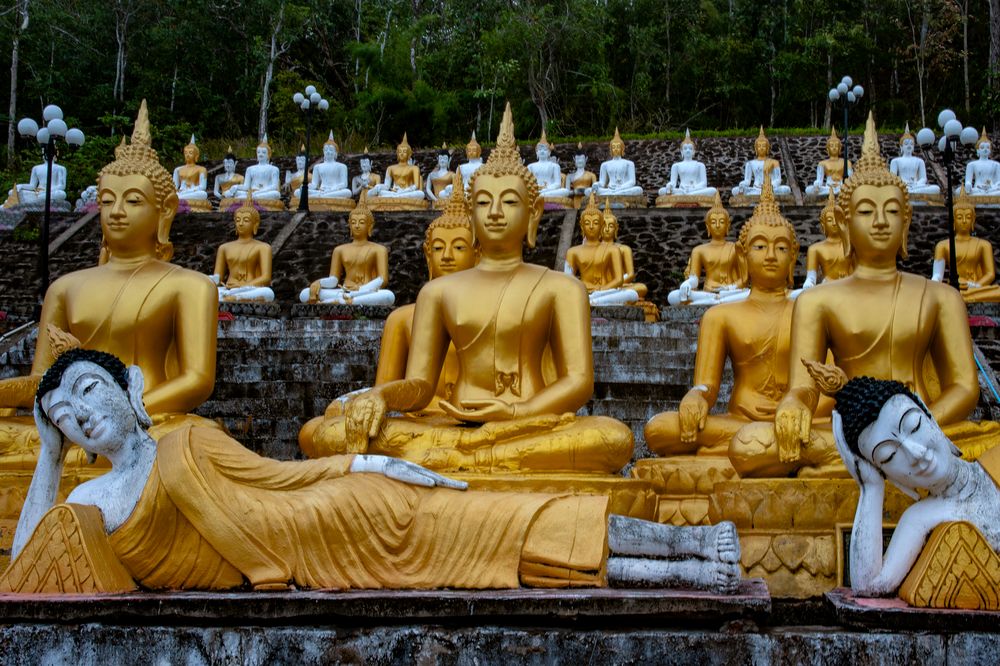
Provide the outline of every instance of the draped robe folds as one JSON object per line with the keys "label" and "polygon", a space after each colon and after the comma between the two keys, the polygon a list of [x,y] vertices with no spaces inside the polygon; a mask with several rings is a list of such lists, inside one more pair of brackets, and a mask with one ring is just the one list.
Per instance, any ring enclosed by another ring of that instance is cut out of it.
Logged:
{"label": "draped robe folds", "polygon": [[606,497],[464,491],[410,485],[375,474],[350,474],[351,455],[304,461],[277,461],[259,457],[219,431],[191,427],[180,429],[159,441],[156,462],[138,504],[125,524],[110,535],[112,548],[135,579],[148,588],[223,589],[240,586],[245,578],[253,586],[292,582],[302,588],[515,588],[523,584],[548,587],[599,586],[606,583],[608,501]]}

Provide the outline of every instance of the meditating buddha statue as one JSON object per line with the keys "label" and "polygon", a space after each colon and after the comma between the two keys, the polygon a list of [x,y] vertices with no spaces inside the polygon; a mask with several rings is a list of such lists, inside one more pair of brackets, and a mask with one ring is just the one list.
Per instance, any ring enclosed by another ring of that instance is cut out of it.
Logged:
{"label": "meditating buddha statue", "polygon": [[185,164],[174,169],[173,180],[179,199],[186,204],[191,211],[198,212],[210,212],[213,208],[208,200],[207,185],[207,169],[203,166],[197,164],[200,155],[200,151],[196,144],[194,134],[192,134],[189,143],[184,148],[183,152]]}
{"label": "meditating buddha statue", "polygon": [[[301,144],[299,153],[295,156],[295,169],[286,171],[284,183],[284,190],[291,196],[290,208],[297,204],[297,199],[301,191],[301,187],[303,182],[307,176],[306,164],[307,160],[304,144]],[[308,176],[311,183],[311,172]]]}
{"label": "meditating buddha statue", "polygon": [[609,144],[611,159],[604,162],[600,165],[598,181],[594,185],[592,189],[600,197],[611,197],[616,199],[612,203],[619,205],[630,205],[642,207],[646,205],[643,189],[637,184],[634,162],[624,159],[625,145],[616,126],[614,137]]}
{"label": "meditating buddha statue", "polygon": [[789,195],[791,191],[789,186],[781,184],[782,177],[779,162],[770,157],[771,145],[761,125],[759,134],[754,143],[755,158],[745,163],[743,180],[732,190],[732,195],[759,196],[765,176],[768,172],[775,196]]}
{"label": "meditating buddha statue", "polygon": [[[731,218],[721,202],[721,197],[717,191],[713,206],[706,214],[705,225],[710,238],[709,242],[698,245],[692,251],[685,273],[686,278],[677,289],[668,293],[668,303],[673,306],[684,305],[713,305],[725,302],[744,300],[750,293],[746,285],[746,277],[739,263],[736,245],[726,239],[730,228]],[[703,289],[697,290],[702,271],[706,274]]]}
{"label": "meditating buddha statue", "polygon": [[451,156],[446,144],[443,144],[437,155],[437,167],[429,173],[426,180],[425,191],[428,199],[436,202],[440,201],[442,205],[446,204],[449,199],[442,196],[442,192],[453,183],[455,173],[450,168]]}
{"label": "meditating buddha statue", "polygon": [[349,182],[348,168],[344,163],[337,161],[338,147],[331,130],[329,136],[323,147],[323,160],[311,168],[310,184],[308,193],[310,210],[317,211],[337,211],[350,210],[354,207],[353,194]]}
{"label": "meditating buddha statue", "polygon": [[[8,193],[8,198],[4,204],[5,208],[20,204],[29,205],[45,204],[47,177],[47,163],[43,155],[43,162],[32,167],[29,178],[29,182],[25,184],[16,184]],[[57,156],[53,158],[52,171],[52,182],[50,200],[51,204],[59,204],[66,201],[67,173],[66,168],[56,162]]]}
{"label": "meditating buddha statue", "polygon": [[564,187],[564,178],[558,162],[551,159],[552,151],[552,146],[548,143],[546,133],[543,127],[542,135],[535,149],[537,161],[528,164],[528,168],[535,177],[540,189],[540,195],[550,204],[567,206],[572,203],[568,199],[572,193],[568,188]]}
{"label": "meditating buddha statue", "polygon": [[847,214],[841,233],[847,255],[857,264],[852,275],[806,290],[797,298],[792,323],[789,388],[777,406],[774,424],[760,423],[745,426],[731,441],[730,460],[741,477],[845,476],[829,425],[813,423],[818,395],[817,386],[800,360],[825,362],[829,351],[849,378],[865,375],[902,382],[919,396],[946,433],[970,455],[977,455],[1000,429],[994,423],[971,424],[965,420],[978,403],[979,387],[965,305],[958,292],[945,285],[897,269],[897,253],[905,259],[911,212],[903,181],[890,173],[880,154],[873,115],[868,116],[861,157],[852,176],[843,184],[838,201]]}
{"label": "meditating buddha statue", "polygon": [[372,163],[368,153],[368,148],[366,147],[364,153],[359,159],[359,165],[360,173],[352,179],[351,187],[353,196],[358,197],[362,191],[369,192],[373,188],[381,183],[381,176],[371,172]]}
{"label": "meditating buddha statue", "polygon": [[[155,439],[182,425],[193,422],[215,426],[212,421],[188,414],[208,398],[214,387],[216,360],[217,290],[206,276],[168,262],[174,250],[168,237],[178,201],[170,173],[161,166],[152,147],[146,103],[141,103],[130,144],[118,147],[115,160],[101,170],[98,182],[101,226],[108,251],[104,264],[70,273],[53,282],[45,295],[31,375],[23,377],[0,380],[0,407],[32,409],[34,392],[43,373],[52,363],[61,339],[53,338],[50,329],[57,327],[79,341],[84,348],[111,352],[142,368],[147,377],[143,401],[154,422],[151,433]],[[0,469],[31,470],[38,456],[38,436],[31,416],[0,417]]]}
{"label": "meditating buddha statue", "polygon": [[583,149],[582,143],[578,143],[576,153],[574,156],[574,162],[575,170],[566,176],[566,182],[573,195],[578,197],[582,197],[586,191],[592,187],[597,180],[597,175],[586,169],[587,161],[587,156]]}
{"label": "meditating buddha statue", "polygon": [[680,162],[676,162],[671,165],[670,178],[668,183],[658,191],[657,205],[665,207],[674,205],[679,202],[701,203],[708,206],[712,205],[717,189],[708,185],[706,166],[703,163],[694,159],[695,151],[695,146],[690,134],[690,130],[686,130],[685,137],[681,143],[680,150],[682,158]]}
{"label": "meditating buddha statue", "polygon": [[256,204],[268,210],[285,210],[284,205],[280,198],[280,172],[278,168],[270,163],[271,151],[266,133],[256,149],[257,164],[249,166],[244,175],[244,182],[232,186],[225,192],[226,198],[220,204],[220,210],[227,210],[238,202],[242,203],[250,191]]}
{"label": "meditating buddha statue", "polygon": [[[521,162],[513,132],[512,113],[507,104],[496,144],[487,163],[475,173],[471,183],[473,225],[481,253],[479,266],[430,281],[419,291],[405,379],[375,387],[348,402],[345,416],[324,419],[313,431],[311,441],[300,441],[309,458],[348,452],[382,453],[413,461],[432,469],[502,472],[557,471],[615,472],[631,459],[632,434],[626,425],[606,417],[573,415],[593,394],[593,370],[589,308],[585,287],[571,276],[522,262],[523,243],[533,246],[543,208],[534,176]],[[449,343],[454,343],[459,369],[451,399],[437,403],[452,420],[386,416],[389,411],[410,412],[421,410],[433,400]],[[545,382],[543,357],[550,352],[557,375],[552,382]]]}
{"label": "meditating buddha statue", "polygon": [[906,186],[908,194],[912,200],[915,195],[919,196],[924,195],[937,198],[940,194],[940,189],[937,185],[928,183],[925,163],[923,159],[912,155],[916,144],[915,137],[911,134],[908,123],[900,139],[899,144],[900,155],[890,161],[890,172],[900,178]]}
{"label": "meditating buddha statue", "polygon": [[[963,186],[953,206],[955,234],[956,256],[958,266],[959,286],[963,299],[967,302],[1000,302],[1000,287],[994,283],[996,275],[993,245],[988,240],[974,236],[976,215],[974,203],[965,191]],[[942,282],[950,263],[950,248],[948,239],[943,239],[936,244],[935,248],[932,281]]]}
{"label": "meditating buddha statue", "polygon": [[601,231],[601,238],[602,242],[610,245],[620,253],[622,258],[623,278],[625,287],[636,292],[640,300],[645,298],[648,291],[647,285],[635,281],[636,276],[633,252],[630,246],[617,242],[619,227],[618,221],[610,207],[606,206],[603,215],[603,223]]}
{"label": "meditating buddha statue", "polygon": [[570,248],[567,252],[564,269],[565,273],[578,277],[587,290],[591,306],[616,305],[636,302],[639,298],[637,292],[625,286],[622,252],[612,243],[603,242],[601,237],[604,224],[604,216],[596,204],[595,194],[591,192],[588,205],[580,214],[579,223],[582,236],[581,244]]}
{"label": "meditating buddha statue", "polygon": [[[834,194],[838,193],[844,178],[844,167],[845,161],[842,156],[843,145],[836,133],[836,129],[831,127],[831,134],[827,141],[826,147],[828,158],[819,162],[816,168],[816,180],[806,187],[806,195],[819,196],[828,195],[832,190]],[[852,171],[852,166],[848,161],[848,177]]]}
{"label": "meditating buddha statue", "polygon": [[994,196],[1000,196],[1000,162],[990,159],[992,143],[989,138],[984,127],[980,137],[976,144],[977,159],[970,161],[967,166],[964,186],[966,191],[971,197]]}
{"label": "meditating buddha statue", "polygon": [[305,303],[332,303],[346,305],[392,305],[395,300],[394,293],[384,288],[388,282],[388,249],[369,240],[374,224],[374,217],[367,205],[367,194],[363,191],[359,202],[349,215],[348,222],[352,242],[335,247],[332,256],[329,276],[316,281],[300,293],[300,302]]}
{"label": "meditating buddha statue", "polygon": [[[472,176],[483,164],[482,156],[482,149],[476,138],[475,132],[473,130],[470,141],[465,148],[467,162],[458,166],[458,172],[461,176],[464,190],[468,191]],[[440,197],[447,198],[451,196],[451,190],[452,186],[448,185],[441,193]]]}
{"label": "meditating buddha statue", "polygon": [[403,140],[397,147],[397,164],[389,166],[386,172],[384,182],[374,187],[370,192],[372,210],[421,210],[427,208],[427,204],[423,190],[423,181],[418,167],[411,163],[412,151],[404,132]]}
{"label": "meditating buddha statue", "polygon": [[836,202],[832,188],[828,193],[828,201],[820,213],[820,224],[825,236],[823,240],[809,246],[807,253],[807,275],[802,289],[811,288],[820,282],[819,277],[822,273],[822,282],[836,280],[850,275],[854,268],[853,258],[845,255],[844,244],[840,234],[845,225],[844,212]]}
{"label": "meditating buddha statue", "polygon": [[[789,367],[788,351],[794,301],[789,298],[799,247],[794,228],[782,215],[765,180],[764,192],[752,216],[741,228],[735,250],[746,265],[750,284],[749,296],[745,300],[712,307],[704,313],[699,326],[693,385],[681,401],[679,410],[657,414],[645,425],[645,440],[650,450],[662,456],[693,454],[726,457],[733,435],[749,422],[773,420],[776,406],[788,385]],[[727,361],[731,364],[733,375],[732,392],[726,414],[710,414],[718,398]]]}
{"label": "meditating buddha statue", "polygon": [[272,250],[271,245],[254,239],[261,220],[259,211],[253,205],[252,196],[248,196],[241,207],[234,214],[234,222],[238,240],[225,243],[218,248],[214,274],[210,277],[218,287],[220,301],[249,301],[270,302],[274,300],[274,293],[270,287],[272,276]]}
{"label": "meditating buddha statue", "polygon": [[230,145],[223,160],[223,173],[215,177],[214,194],[216,198],[223,199],[229,190],[242,184],[244,179],[242,175],[236,173],[237,160]]}

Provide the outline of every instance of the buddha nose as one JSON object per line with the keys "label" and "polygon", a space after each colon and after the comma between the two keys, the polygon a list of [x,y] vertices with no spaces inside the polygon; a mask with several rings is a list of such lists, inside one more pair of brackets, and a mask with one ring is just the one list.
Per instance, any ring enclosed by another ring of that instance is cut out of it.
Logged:
{"label": "buddha nose", "polygon": [[454,251],[451,245],[447,245],[444,249],[443,256],[443,260],[450,261],[454,259]]}
{"label": "buddha nose", "polygon": [[912,458],[919,460],[926,458],[929,450],[926,446],[918,442],[907,439],[901,442],[909,454]]}
{"label": "buddha nose", "polygon": [[501,197],[497,197],[493,199],[490,205],[489,212],[489,217],[493,219],[497,219],[503,217]]}

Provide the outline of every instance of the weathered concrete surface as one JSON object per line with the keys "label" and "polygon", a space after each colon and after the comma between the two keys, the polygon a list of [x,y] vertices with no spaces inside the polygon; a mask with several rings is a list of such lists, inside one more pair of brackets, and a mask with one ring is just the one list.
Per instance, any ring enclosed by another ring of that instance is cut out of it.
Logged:
{"label": "weathered concrete surface", "polygon": [[886,598],[856,598],[849,588],[838,588],[824,594],[827,604],[832,607],[836,620],[843,625],[860,629],[907,630],[911,631],[962,632],[978,631],[989,632],[1000,632],[1000,613],[988,611],[939,610],[912,607],[898,597]]}

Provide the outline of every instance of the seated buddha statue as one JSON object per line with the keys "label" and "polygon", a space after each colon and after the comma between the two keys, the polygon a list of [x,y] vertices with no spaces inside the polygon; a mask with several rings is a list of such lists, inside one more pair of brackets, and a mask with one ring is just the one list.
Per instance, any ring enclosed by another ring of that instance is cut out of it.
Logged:
{"label": "seated buddha statue", "polygon": [[[462,176],[463,188],[467,191],[473,174],[483,165],[481,146],[476,139],[475,131],[473,131],[470,140],[465,149],[467,162],[458,166],[458,173]],[[441,193],[440,197],[451,197],[451,185],[448,185]]]}
{"label": "seated buddha statue", "polygon": [[[286,171],[284,182],[284,190],[293,198],[298,197],[301,192],[301,186],[307,175],[306,167],[307,157],[305,153],[304,143],[295,158],[295,169]],[[309,174],[310,184],[312,181],[311,174]]]}
{"label": "seated buddha statue", "polygon": [[[738,261],[737,248],[733,242],[726,240],[731,222],[730,216],[722,204],[720,194],[716,192],[715,201],[705,218],[705,226],[710,238],[709,242],[698,245],[692,251],[685,273],[686,278],[677,290],[670,291],[667,302],[671,305],[713,305],[725,302],[744,300],[749,294],[746,284],[746,278]],[[703,270],[705,279],[702,291],[697,289]]]}
{"label": "seated buddha statue", "polygon": [[[423,285],[416,303],[406,378],[375,387],[348,402],[345,416],[325,419],[314,431],[310,442],[299,441],[310,458],[348,452],[379,452],[415,462],[429,468],[489,472],[541,471],[614,472],[631,460],[632,430],[611,417],[574,415],[593,393],[593,367],[589,305],[584,285],[569,275],[522,262],[523,243],[533,247],[544,206],[534,177],[521,161],[513,131],[512,113],[507,104],[496,143],[487,163],[475,173],[471,183],[472,218],[481,254],[479,265],[457,274],[443,276]],[[427,419],[388,416],[388,411],[411,412],[423,409],[434,397],[449,343],[454,344],[459,368],[451,399],[437,402],[449,419]],[[557,376],[547,383],[542,368],[548,347]]]}
{"label": "seated buddha statue", "polygon": [[854,269],[853,260],[845,255],[843,242],[839,232],[844,226],[844,212],[836,202],[832,188],[828,193],[828,201],[820,213],[820,224],[825,236],[823,240],[810,245],[807,252],[807,276],[802,289],[811,288],[820,282],[819,278],[822,273],[822,282],[840,279],[850,274]]}
{"label": "seated buddha statue", "polygon": [[919,194],[924,195],[940,195],[940,189],[937,185],[928,183],[924,159],[913,156],[916,142],[907,124],[904,132],[899,141],[899,147],[900,155],[890,161],[890,172],[900,178],[906,186],[909,195]]}
{"label": "seated buddha statue", "polygon": [[[31,375],[0,380],[0,407],[32,409],[33,396],[41,376],[52,363],[60,340],[50,332],[59,328],[87,348],[113,353],[142,368],[147,377],[143,401],[155,424],[150,432],[156,438],[188,422],[215,425],[206,419],[188,414],[209,397],[215,385],[217,317],[217,290],[208,277],[168,262],[174,250],[168,236],[178,202],[170,173],[163,168],[150,144],[150,128],[145,100],[139,108],[131,143],[117,148],[115,160],[101,170],[98,181],[101,226],[108,251],[104,264],[66,274],[53,282],[45,295]],[[38,435],[31,417],[0,417],[0,469],[33,469],[38,455]]]}
{"label": "seated buddha statue", "polygon": [[670,178],[669,182],[657,192],[660,196],[668,195],[701,196],[713,197],[717,192],[716,188],[708,186],[707,173],[704,163],[694,160],[695,146],[690,134],[690,130],[686,130],[685,137],[681,143],[680,149],[682,160],[671,165]]}
{"label": "seated buddha statue", "polygon": [[581,244],[570,248],[567,252],[564,269],[566,274],[578,277],[587,290],[591,306],[633,303],[639,299],[637,292],[624,286],[624,272],[622,254],[613,244],[603,242],[601,238],[604,219],[601,210],[597,207],[595,194],[591,192],[587,207],[580,213],[579,222],[582,238]]}
{"label": "seated buddha statue", "polygon": [[276,202],[280,205],[280,172],[278,168],[270,163],[271,150],[265,134],[261,142],[256,149],[257,164],[249,166],[244,175],[244,183],[230,187],[225,196],[231,199],[242,200],[246,198],[248,192],[252,192],[253,199],[259,203],[266,202]]}
{"label": "seated buddha statue", "polygon": [[309,192],[310,199],[351,199],[352,191],[349,185],[349,178],[347,166],[341,162],[337,162],[338,148],[331,131],[328,139],[323,146],[323,161],[313,167]]}
{"label": "seated buddha statue", "polygon": [[371,171],[372,163],[366,146],[364,154],[359,159],[359,165],[360,173],[352,179],[351,187],[353,196],[358,197],[362,191],[369,192],[373,188],[381,183],[381,176]]}
{"label": "seated buddha statue", "polygon": [[220,199],[225,198],[227,192],[243,183],[243,176],[236,173],[237,160],[230,146],[223,160],[223,173],[215,177],[214,190],[214,196]]}
{"label": "seated buddha statue", "polygon": [[[816,171],[816,180],[806,187],[806,194],[814,196],[828,195],[831,191],[835,194],[839,192],[840,186],[844,178],[844,167],[845,161],[842,157],[843,144],[837,135],[836,129],[831,127],[831,133],[826,145],[828,157],[817,164]],[[853,169],[848,161],[848,177]]]}
{"label": "seated buddha statue", "polygon": [[[750,294],[745,300],[712,307],[705,312],[700,323],[693,381],[694,385],[682,399],[678,411],[659,413],[645,425],[645,439],[650,450],[664,457],[689,454],[727,456],[732,436],[749,422],[773,420],[776,405],[787,387],[789,371],[788,348],[794,302],[789,297],[799,246],[793,226],[782,216],[765,180],[764,192],[752,216],[741,228],[736,250],[746,263],[750,287]],[[732,392],[726,414],[710,414],[718,398],[727,361],[731,364],[733,375]]]}
{"label": "seated buddha statue", "polygon": [[991,148],[992,144],[984,128],[976,145],[977,159],[970,161],[967,165],[964,186],[967,193],[972,197],[981,196],[1000,196],[1000,162],[991,159]]}
{"label": "seated buddha statue", "polygon": [[635,281],[636,276],[633,253],[630,247],[617,241],[619,229],[618,221],[610,207],[606,205],[603,214],[603,223],[601,233],[601,241],[616,249],[621,254],[622,260],[624,287],[631,290],[635,291],[639,299],[644,299],[648,292],[647,285]]}
{"label": "seated buddha statue", "polygon": [[[856,263],[852,275],[804,291],[796,300],[792,323],[790,359],[824,363],[829,352],[849,378],[865,376],[896,380],[913,389],[947,433],[961,445],[973,445],[978,437],[995,437],[995,425],[988,422],[976,426],[965,421],[978,402],[979,386],[966,308],[959,293],[947,286],[897,269],[897,253],[905,259],[911,212],[903,181],[890,173],[880,153],[873,115],[868,116],[861,157],[852,176],[843,184],[838,200],[847,213],[841,233],[847,255]],[[761,423],[746,425],[731,441],[730,460],[741,477],[845,476],[829,425],[812,422],[818,399],[816,384],[803,363],[791,362],[788,390],[777,406],[774,424]]]}
{"label": "seated buddha statue", "polygon": [[426,180],[425,192],[429,200],[436,201],[441,197],[447,202],[447,198],[441,196],[443,190],[453,183],[455,172],[451,171],[450,166],[451,155],[445,143],[437,154],[437,167],[429,173]]}
{"label": "seated buddha statue", "polygon": [[422,200],[426,197],[422,189],[422,179],[418,167],[410,163],[412,155],[412,150],[408,143],[407,136],[404,132],[403,140],[397,147],[397,164],[390,166],[386,171],[384,182],[374,187],[370,193],[372,197],[395,198],[401,198]]}
{"label": "seated buddha statue", "polygon": [[363,191],[357,206],[350,212],[348,222],[352,242],[335,247],[332,256],[329,276],[316,281],[300,293],[300,302],[305,303],[332,303],[348,305],[392,305],[395,300],[394,293],[384,288],[388,281],[388,249],[369,240],[374,224],[374,217],[367,205],[367,194]]}
{"label": "seated buddha statue", "polygon": [[270,287],[272,275],[272,247],[268,244],[254,239],[261,220],[259,211],[253,205],[252,196],[248,196],[241,207],[235,211],[234,218],[237,240],[224,243],[218,248],[214,274],[210,277],[218,287],[220,301],[255,301],[270,302],[274,300],[274,293]]}
{"label": "seated buddha statue", "polygon": [[528,168],[536,178],[542,198],[565,198],[571,196],[571,191],[563,185],[563,176],[558,162],[551,160],[552,148],[547,139],[546,133],[543,127],[542,135],[535,149],[537,161],[528,164]]}
{"label": "seated buddha statue", "polygon": [[186,201],[193,210],[211,210],[211,206],[208,202],[207,183],[207,168],[196,163],[200,157],[200,151],[196,144],[194,135],[192,134],[189,143],[185,146],[183,151],[185,164],[174,169],[173,180],[179,200]]}
{"label": "seated buddha statue", "polygon": [[597,175],[592,171],[587,171],[587,153],[583,152],[583,143],[576,143],[576,153],[573,157],[573,164],[574,170],[566,175],[566,184],[573,193],[573,196],[580,197],[597,182]]}
{"label": "seated buddha statue", "polygon": [[[28,183],[16,184],[8,193],[9,197],[5,205],[8,206],[16,204],[44,204],[46,195],[47,173],[47,163],[44,159],[41,164],[33,166],[30,172]],[[66,201],[67,173],[66,168],[56,162],[54,157],[52,167],[52,183],[50,197],[52,204]]]}
{"label": "seated buddha statue", "polygon": [[635,180],[635,163],[630,160],[625,159],[625,144],[616,126],[614,136],[611,140],[610,148],[611,152],[611,159],[601,162],[600,174],[592,190],[600,197],[638,197],[643,195],[642,189]]}
{"label": "seated buddha statue", "polygon": [[770,156],[771,145],[761,125],[759,134],[754,143],[755,158],[745,163],[743,180],[731,190],[733,195],[759,196],[765,174],[769,172],[773,190],[776,196],[791,194],[790,186],[781,184],[781,175],[780,164]]}
{"label": "seated buddha statue", "polygon": [[[956,253],[958,268],[959,286],[963,299],[967,302],[1000,302],[1000,286],[995,284],[995,266],[993,245],[988,240],[974,236],[976,215],[974,203],[962,187],[953,207]],[[935,248],[932,281],[942,282],[950,263],[950,247],[948,239],[943,239],[936,244]]]}

